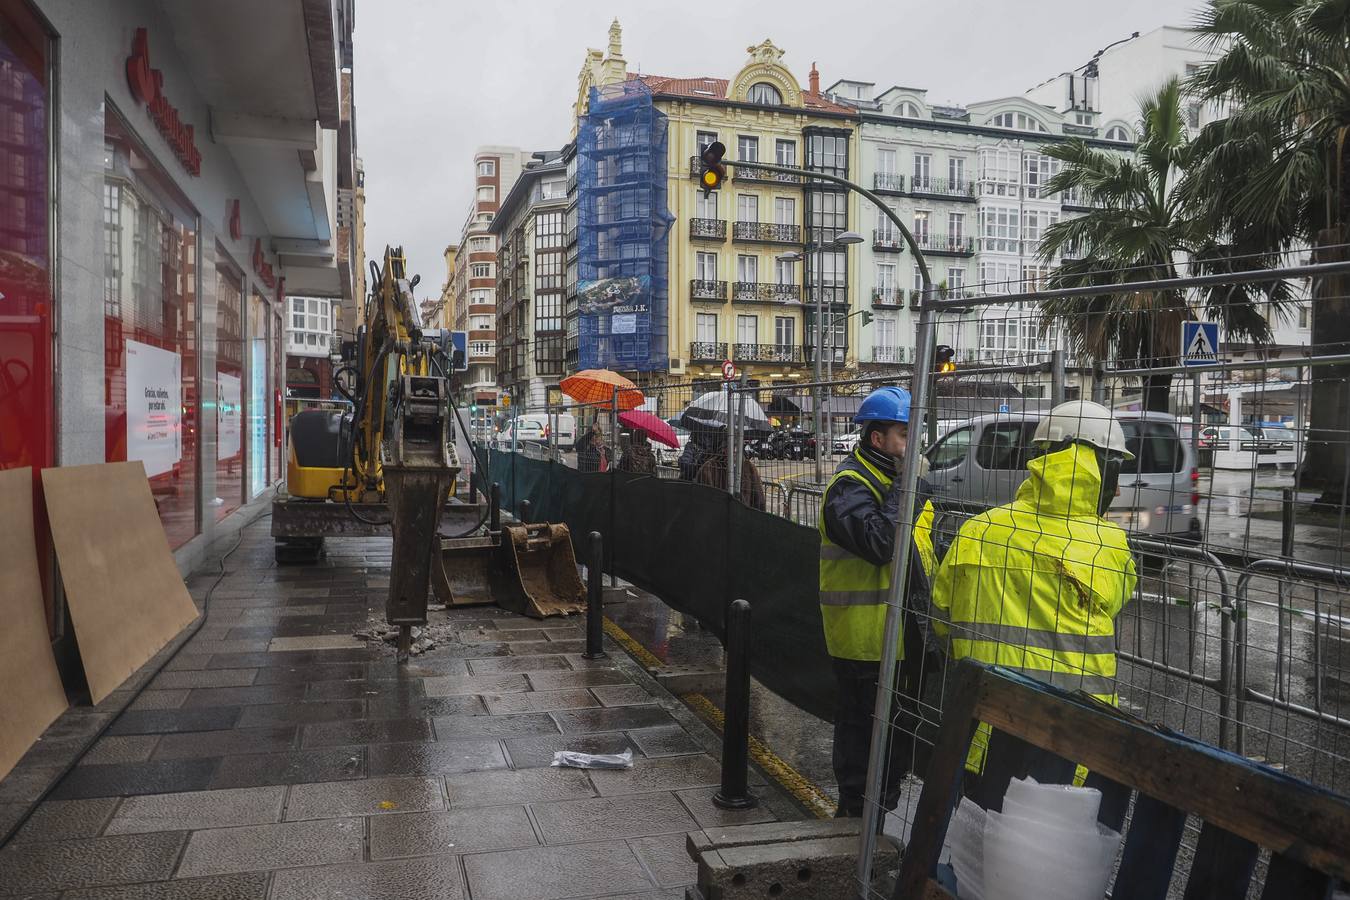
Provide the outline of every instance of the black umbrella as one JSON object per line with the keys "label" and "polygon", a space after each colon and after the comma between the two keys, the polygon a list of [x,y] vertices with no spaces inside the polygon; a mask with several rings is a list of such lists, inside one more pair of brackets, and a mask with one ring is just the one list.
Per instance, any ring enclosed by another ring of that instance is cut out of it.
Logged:
{"label": "black umbrella", "polygon": [[723,430],[737,413],[743,409],[743,427],[746,432],[757,431],[769,432],[773,429],[759,403],[750,397],[731,399],[732,409],[728,413],[729,391],[711,391],[695,399],[681,414],[680,424],[691,431],[700,430]]}

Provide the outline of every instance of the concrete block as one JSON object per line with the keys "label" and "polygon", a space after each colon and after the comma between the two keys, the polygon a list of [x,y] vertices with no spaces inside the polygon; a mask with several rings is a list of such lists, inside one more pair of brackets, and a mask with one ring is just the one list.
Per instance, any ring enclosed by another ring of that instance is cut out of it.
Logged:
{"label": "concrete block", "polygon": [[685,665],[663,667],[652,672],[659,684],[671,693],[677,696],[688,693],[703,693],[721,691],[725,686],[725,671],[705,666]]}

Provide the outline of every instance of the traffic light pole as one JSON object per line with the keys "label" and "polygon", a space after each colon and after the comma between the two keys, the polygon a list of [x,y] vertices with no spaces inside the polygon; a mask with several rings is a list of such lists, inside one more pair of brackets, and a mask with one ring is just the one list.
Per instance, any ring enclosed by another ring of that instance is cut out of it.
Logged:
{"label": "traffic light pole", "polygon": [[[912,542],[920,453],[915,449],[906,453],[901,475],[903,487],[894,545],[897,549],[892,564],[874,713],[856,879],[859,898],[869,898],[873,861],[879,829],[885,811],[881,806],[881,786],[893,698],[890,686],[895,683],[896,656],[912,553],[904,551]],[[729,166],[800,176],[807,185],[811,179],[839,184],[871,201],[896,226],[913,254],[919,270],[923,295],[916,343],[910,424],[910,435],[922,434],[932,375],[937,314],[933,301],[931,276],[924,256],[911,232],[892,209],[873,193],[846,179],[831,174],[759,163],[727,161]]]}

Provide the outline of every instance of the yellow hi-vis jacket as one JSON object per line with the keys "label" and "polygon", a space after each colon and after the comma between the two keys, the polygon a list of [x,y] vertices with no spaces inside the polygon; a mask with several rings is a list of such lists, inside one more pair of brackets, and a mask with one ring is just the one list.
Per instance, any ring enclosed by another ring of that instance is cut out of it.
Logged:
{"label": "yellow hi-vis jacket", "polygon": [[[852,553],[829,538],[826,527],[826,509],[831,489],[842,478],[854,479],[868,488],[879,507],[883,507],[894,480],[856,451],[839,468],[826,487],[817,519],[820,540],[819,591],[822,618],[828,653],[833,657],[865,661],[880,661],[892,568],[891,560],[879,566]],[[932,543],[933,508],[931,502],[925,504],[915,521],[913,541],[926,576],[931,578],[936,563]],[[897,659],[902,659],[904,642],[902,633],[897,644]]]}
{"label": "yellow hi-vis jacket", "polygon": [[[1084,691],[1115,706],[1116,649],[1114,619],[1135,589],[1137,578],[1125,531],[1097,515],[1101,476],[1094,451],[1078,444],[1028,462],[1029,474],[1012,503],[988,511],[965,522],[941,564],[933,584],[934,632],[948,643],[952,659],[969,658],[1002,666],[1065,689]],[[982,726],[971,749],[966,767],[979,772],[987,746],[988,728]]]}

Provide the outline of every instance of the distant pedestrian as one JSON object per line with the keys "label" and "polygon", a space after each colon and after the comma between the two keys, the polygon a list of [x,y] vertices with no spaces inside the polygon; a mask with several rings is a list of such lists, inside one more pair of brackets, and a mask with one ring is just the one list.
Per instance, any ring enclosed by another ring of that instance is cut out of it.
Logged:
{"label": "distant pedestrian", "polygon": [[[741,463],[739,499],[747,506],[765,512],[767,505],[766,496],[762,481],[756,468],[751,460],[743,458]],[[705,456],[696,478],[697,483],[710,486],[720,491],[726,491],[728,487],[728,459],[724,442],[721,448]]]}
{"label": "distant pedestrian", "polygon": [[691,429],[689,438],[677,461],[681,481],[697,482],[700,469],[710,453],[714,452],[719,443],[718,435],[703,427],[696,427]]}
{"label": "distant pedestrian", "polygon": [[577,467],[579,472],[605,472],[609,470],[610,462],[609,449],[604,442],[604,436],[598,424],[594,424],[590,431],[585,434],[585,444],[579,448],[577,455]]}
{"label": "distant pedestrian", "polygon": [[617,465],[617,470],[638,474],[655,475],[657,470],[657,460],[646,432],[640,429],[635,429],[632,433],[628,448],[624,451]]}

